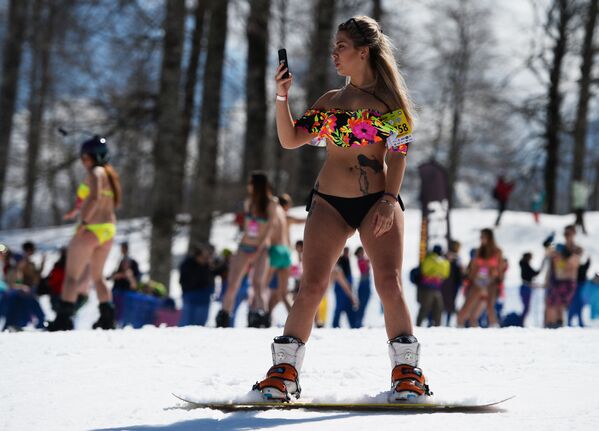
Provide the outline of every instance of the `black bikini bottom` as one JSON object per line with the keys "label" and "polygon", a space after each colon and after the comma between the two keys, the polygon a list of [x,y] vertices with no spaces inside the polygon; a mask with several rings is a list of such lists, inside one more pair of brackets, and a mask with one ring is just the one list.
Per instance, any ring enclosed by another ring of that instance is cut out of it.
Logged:
{"label": "black bikini bottom", "polygon": [[[341,197],[324,194],[313,189],[309,196],[306,207],[306,211],[310,210],[311,205],[314,194],[318,195],[334,207],[350,227],[357,229],[361,224],[363,220],[373,205],[384,195],[383,191],[359,197],[349,198],[345,197]],[[398,194],[398,201],[402,210],[405,211],[405,208],[400,196]]]}

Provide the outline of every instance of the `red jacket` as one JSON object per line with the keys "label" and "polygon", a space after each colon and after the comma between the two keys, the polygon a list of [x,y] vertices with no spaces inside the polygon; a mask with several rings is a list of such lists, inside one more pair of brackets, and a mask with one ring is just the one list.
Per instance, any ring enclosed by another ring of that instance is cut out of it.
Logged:
{"label": "red jacket", "polygon": [[60,296],[62,291],[65,274],[65,268],[55,266],[51,271],[47,277],[47,281],[51,294],[55,296]]}
{"label": "red jacket", "polygon": [[497,182],[495,189],[495,195],[496,199],[503,202],[507,201],[514,187],[514,183],[509,183],[504,180],[501,177]]}

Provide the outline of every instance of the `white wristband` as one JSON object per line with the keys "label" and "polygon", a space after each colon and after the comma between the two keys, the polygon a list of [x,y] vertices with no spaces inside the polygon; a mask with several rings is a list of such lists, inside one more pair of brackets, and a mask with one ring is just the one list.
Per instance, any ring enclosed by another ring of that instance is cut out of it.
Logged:
{"label": "white wristband", "polygon": [[277,94],[276,96],[276,100],[279,101],[287,102],[286,101],[288,100],[287,96],[282,96]]}

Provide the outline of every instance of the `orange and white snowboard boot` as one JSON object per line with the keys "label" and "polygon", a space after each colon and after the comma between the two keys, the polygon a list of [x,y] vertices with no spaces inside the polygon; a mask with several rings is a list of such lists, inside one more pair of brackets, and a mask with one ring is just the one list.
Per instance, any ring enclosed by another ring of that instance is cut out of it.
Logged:
{"label": "orange and white snowboard boot", "polygon": [[411,335],[401,335],[389,341],[389,355],[391,360],[392,372],[392,387],[389,396],[389,402],[400,402],[419,397],[432,395],[422,371],[418,366],[420,345],[415,337]]}
{"label": "orange and white snowboard boot", "polygon": [[299,374],[303,362],[305,351],[305,344],[300,340],[291,336],[280,336],[275,338],[271,346],[272,352],[273,365],[269,370],[265,379],[255,384],[252,389],[261,393],[264,400],[268,401],[289,402],[292,395],[296,398],[300,398],[301,388],[299,382]]}

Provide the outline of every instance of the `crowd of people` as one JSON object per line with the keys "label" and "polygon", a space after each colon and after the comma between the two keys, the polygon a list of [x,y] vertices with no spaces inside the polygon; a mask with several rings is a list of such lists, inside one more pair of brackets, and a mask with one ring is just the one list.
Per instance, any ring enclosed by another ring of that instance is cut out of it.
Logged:
{"label": "crowd of people", "polygon": [[[532,294],[536,290],[545,294],[544,326],[554,328],[567,324],[585,326],[582,309],[599,294],[599,273],[589,278],[590,258],[583,259],[584,251],[575,241],[576,229],[573,224],[564,229],[564,243],[554,243],[554,233],[543,242],[544,256],[539,268],[533,268],[531,251],[524,253],[518,263],[521,281],[519,290],[522,307],[520,312],[502,313],[505,296],[505,277],[509,264],[495,241],[494,232],[490,229],[481,230],[480,246],[470,251],[470,260],[465,264],[460,256],[461,244],[453,239],[446,251],[439,245],[434,245],[419,265],[410,272],[410,279],[417,289],[418,312],[416,318],[416,325],[472,327],[524,326],[530,311]],[[249,303],[248,327],[270,327],[273,309],[280,303],[289,311],[301,284],[303,241],[296,241],[294,258],[286,235],[285,246],[289,252],[283,264],[279,260],[267,258],[266,270],[262,268],[263,280],[257,279],[255,273],[260,260],[253,261],[237,274],[230,273],[239,270],[233,260],[235,255],[228,248],[219,253],[209,244],[195,246],[179,265],[179,280],[181,288],[181,308],[177,309],[164,284],[144,278],[137,261],[130,255],[128,242],[120,243],[121,256],[117,266],[107,279],[112,282],[112,294],[115,312],[110,328],[130,325],[137,328],[147,324],[174,326],[209,325],[209,308],[220,301],[224,310],[227,293],[234,292],[228,325],[233,327],[238,307],[245,301]],[[29,325],[44,330],[46,317],[39,301],[39,296],[48,295],[52,310],[59,310],[65,275],[68,248],[61,248],[58,258],[49,271],[45,271],[46,256],[34,260],[36,245],[28,240],[17,253],[0,244],[0,321],[3,329],[17,330]],[[334,307],[329,310],[330,302],[327,294],[322,299],[314,320],[315,327],[325,326],[359,328],[363,326],[366,309],[372,294],[371,267],[364,248],[360,246],[352,253],[349,247],[345,247],[330,276],[330,286],[333,291]],[[284,195],[274,200],[281,208],[280,216],[289,224],[303,221],[288,214],[292,198]],[[76,294],[75,313],[88,301],[90,285],[89,279]],[[237,289],[229,290],[231,282],[239,284]],[[457,307],[460,291],[465,299]],[[246,226],[245,216],[240,218],[242,229]],[[264,288],[255,288],[256,279]],[[100,319],[93,327],[102,328]],[[253,308],[253,304],[261,304],[262,308]],[[545,279],[537,280],[542,273]]]}
{"label": "crowd of people", "polygon": [[[419,326],[425,322],[431,326],[441,326],[441,315],[445,312],[445,325],[450,325],[452,315],[457,312],[457,327],[476,327],[523,326],[530,310],[532,292],[535,288],[544,292],[544,327],[555,328],[563,326],[566,321],[571,327],[576,320],[579,326],[585,326],[581,310],[586,303],[592,303],[595,310],[599,305],[593,299],[599,291],[599,274],[588,277],[591,261],[589,256],[583,261],[584,251],[575,241],[576,225],[569,225],[564,228],[564,242],[554,244],[555,234],[550,235],[543,243],[544,254],[542,264],[537,270],[531,266],[532,252],[524,252],[519,262],[521,284],[519,290],[523,310],[502,315],[506,275],[510,264],[496,243],[493,229],[482,229],[479,247],[471,250],[469,262],[464,266],[459,256],[460,242],[450,240],[449,249],[445,254],[440,245],[435,245],[418,267],[413,269],[410,276],[411,280],[417,287],[420,307],[416,322]],[[457,294],[461,291],[465,297],[459,311],[456,307]],[[537,277],[544,272],[544,281],[537,281]]]}

